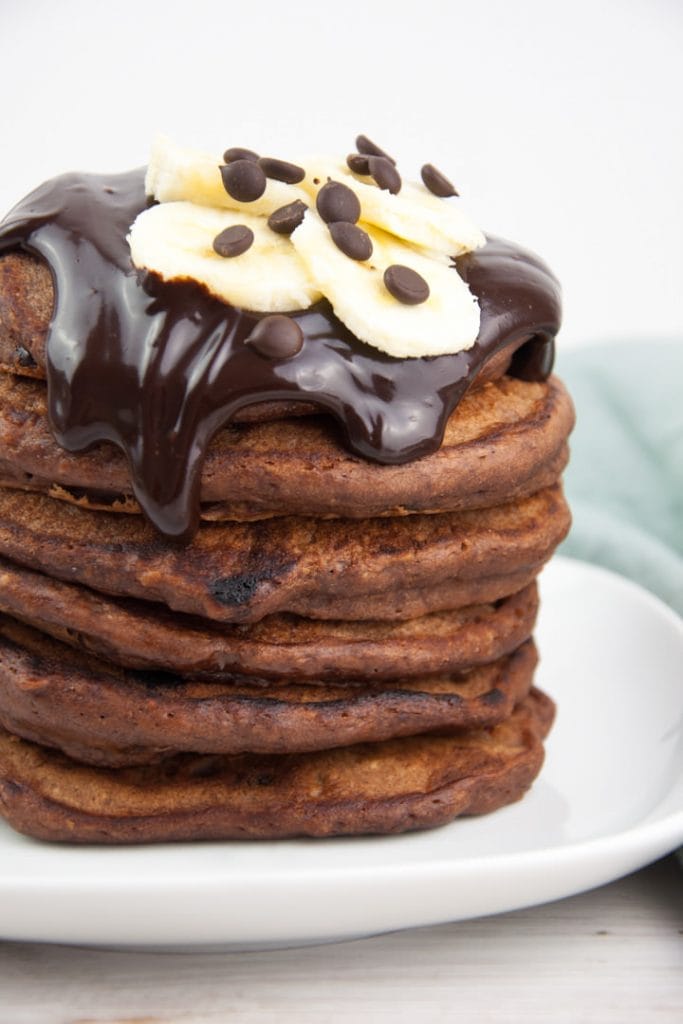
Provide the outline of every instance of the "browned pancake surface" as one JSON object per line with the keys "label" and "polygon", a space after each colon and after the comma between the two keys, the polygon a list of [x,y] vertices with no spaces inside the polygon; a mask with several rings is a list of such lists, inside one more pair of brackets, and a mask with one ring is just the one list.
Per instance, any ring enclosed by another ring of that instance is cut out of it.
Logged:
{"label": "browned pancake surface", "polygon": [[276,679],[285,675],[304,680],[382,679],[456,670],[487,663],[513,650],[532,634],[539,600],[535,583],[496,603],[473,605],[454,611],[436,613],[403,622],[362,621],[354,622],[309,620],[291,614],[273,615],[249,626],[218,624],[172,612],[157,604],[109,597],[76,584],[67,584],[0,559],[0,610],[69,644],[131,668],[160,670],[213,677],[231,675]]}
{"label": "browned pancake surface", "polygon": [[[277,514],[359,518],[487,507],[533,493],[556,482],[567,461],[566,440],[573,424],[573,408],[564,387],[555,377],[544,383],[527,382],[505,377],[466,395],[448,424],[442,447],[434,454],[401,466],[381,466],[350,455],[337,440],[334,424],[323,416],[223,429],[209,447],[202,478],[203,518],[248,520]],[[124,456],[113,445],[100,445],[88,452],[69,454],[54,442],[47,420],[45,388],[40,383],[0,374],[0,481],[6,485],[35,490],[84,507],[127,512],[140,512],[130,490],[128,469]]]}
{"label": "browned pancake surface", "polygon": [[[33,494],[0,489],[0,554],[23,565],[112,594],[159,601],[176,610],[228,622],[253,622],[275,612],[292,611],[307,617],[347,619],[400,618],[497,599],[523,588],[533,577],[569,530],[569,510],[558,485],[511,504],[483,510],[363,521],[280,518],[257,523],[204,524],[187,548],[169,546],[141,518],[89,512]],[[523,577],[505,590],[480,586],[489,579],[500,581],[516,575]],[[419,601],[408,600],[417,593]]]}
{"label": "browned pancake surface", "polygon": [[494,728],[406,738],[306,754],[221,756],[181,755],[157,765],[120,769],[92,768],[0,731],[0,812],[15,829],[37,838],[62,841],[102,843],[156,842],[206,839],[310,837],[403,832],[445,824],[458,815],[487,813],[521,798],[539,771],[543,760],[542,740],[553,718],[553,702],[535,689],[507,720]]}
{"label": "browned pancake surface", "polygon": [[204,682],[161,674],[133,673],[73,650],[25,626],[0,616],[0,722],[10,731],[48,746],[56,746],[79,760],[108,765],[144,763],[174,751],[213,753],[287,753],[329,748],[420,733],[446,727],[468,727],[494,724],[506,717],[530,689],[536,660],[535,648],[530,640],[513,654],[464,673],[435,675],[385,683],[366,681],[348,685],[300,683],[295,679],[284,679],[274,684]]}

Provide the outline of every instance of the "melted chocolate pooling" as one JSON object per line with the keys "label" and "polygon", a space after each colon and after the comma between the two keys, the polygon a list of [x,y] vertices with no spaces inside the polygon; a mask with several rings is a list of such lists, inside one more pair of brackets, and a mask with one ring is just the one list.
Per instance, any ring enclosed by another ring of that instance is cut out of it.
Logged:
{"label": "melted chocolate pooling", "polygon": [[559,286],[547,267],[534,256],[506,242],[493,240],[480,250],[458,259],[455,265],[481,303],[481,330],[473,348],[455,355],[400,360],[392,358],[357,340],[339,321],[326,301],[291,315],[304,336],[301,350],[291,359],[266,360],[247,341],[262,316],[225,305],[191,282],[166,284],[133,268],[125,235],[146,204],[143,169],[117,176],[65,175],[44,184],[19,204],[0,225],[0,251],[21,247],[46,259],[55,286],[55,307],[47,341],[48,394],[51,425],[58,443],[74,452],[108,439],[128,455],[134,494],[149,519],[165,536],[186,542],[198,526],[200,479],[205,452],[213,435],[243,407],[267,400],[300,400],[316,404],[337,418],[352,453],[382,463],[403,463],[437,450],[448,418],[484,362],[503,347],[531,338],[515,355],[512,371],[527,379],[544,379],[552,369],[553,342],[560,320]]}

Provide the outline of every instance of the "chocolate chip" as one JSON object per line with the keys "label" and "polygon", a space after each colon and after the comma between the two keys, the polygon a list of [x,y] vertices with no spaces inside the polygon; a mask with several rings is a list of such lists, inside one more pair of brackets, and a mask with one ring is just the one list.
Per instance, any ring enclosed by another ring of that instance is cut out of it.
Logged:
{"label": "chocolate chip", "polygon": [[235,257],[240,255],[248,250],[254,241],[254,235],[252,230],[245,225],[234,225],[225,229],[216,236],[213,242],[213,247],[216,253],[223,257]]}
{"label": "chocolate chip", "polygon": [[458,196],[459,194],[450,181],[439,171],[432,164],[425,164],[421,169],[421,177],[426,187],[435,195],[439,197],[445,197]]}
{"label": "chocolate chip", "polygon": [[295,184],[303,180],[305,176],[305,169],[297,165],[278,159],[267,157],[263,157],[258,160],[259,165],[262,169],[268,178],[291,184]]}
{"label": "chocolate chip", "polygon": [[24,346],[18,345],[15,349],[15,356],[17,364],[23,368],[33,368],[37,365],[35,360],[30,351],[27,350]]}
{"label": "chocolate chip", "polygon": [[213,598],[226,607],[243,605],[248,603],[257,592],[263,581],[263,577],[254,573],[242,573],[227,577],[219,577],[213,580],[208,590]]}
{"label": "chocolate chip", "polygon": [[389,191],[392,194],[397,194],[400,190],[402,184],[400,175],[393,164],[385,157],[379,157],[371,156],[368,160],[369,170],[370,174],[374,179],[380,189]]}
{"label": "chocolate chip", "polygon": [[392,164],[396,165],[396,160],[389,155],[373,142],[366,135],[359,135],[356,139],[356,146],[359,153],[366,155],[383,157],[389,160]]}
{"label": "chocolate chip", "polygon": [[262,552],[256,561],[256,565],[249,570],[228,576],[214,578],[207,586],[208,593],[216,600],[228,608],[248,604],[269,581],[276,581],[291,570],[293,563],[275,557],[272,553],[266,555]]}
{"label": "chocolate chip", "polygon": [[354,173],[367,176],[369,173],[368,157],[365,155],[357,153],[352,153],[347,156],[347,165]]}
{"label": "chocolate chip", "polygon": [[337,247],[348,257],[354,260],[363,261],[369,259],[372,254],[373,248],[372,242],[368,234],[356,225],[346,222],[336,222],[329,225],[330,234]]}
{"label": "chocolate chip", "polygon": [[320,189],[316,201],[316,206],[319,214],[326,223],[342,221],[354,223],[359,219],[361,210],[360,203],[357,196],[350,188],[339,182],[330,181]]}
{"label": "chocolate chip", "polygon": [[242,158],[220,167],[224,187],[230,196],[240,202],[251,202],[261,197],[265,191],[267,182],[265,174],[258,164],[250,160]]}
{"label": "chocolate chip", "polygon": [[259,155],[255,152],[249,149],[241,147],[233,147],[226,150],[223,155],[223,159],[226,164],[242,159],[254,162],[258,161]]}
{"label": "chocolate chip", "polygon": [[293,202],[277,209],[270,215],[267,222],[269,227],[276,233],[284,235],[289,235],[302,223],[305,213],[308,208],[305,203],[298,199]]}
{"label": "chocolate chip", "polygon": [[270,359],[286,359],[295,356],[301,349],[303,345],[303,333],[298,323],[289,317],[279,314],[273,314],[260,320],[246,340],[248,344],[252,345],[260,355]]}
{"label": "chocolate chip", "polygon": [[392,296],[402,303],[409,305],[417,305],[427,300],[430,293],[429,285],[419,274],[410,268],[402,265],[391,265],[385,270],[383,278],[385,286]]}

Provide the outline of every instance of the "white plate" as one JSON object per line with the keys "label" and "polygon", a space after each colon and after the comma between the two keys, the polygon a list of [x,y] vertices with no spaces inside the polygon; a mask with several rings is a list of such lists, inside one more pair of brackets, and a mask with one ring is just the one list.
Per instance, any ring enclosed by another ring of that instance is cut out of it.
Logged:
{"label": "white plate", "polygon": [[543,658],[537,682],[559,701],[558,720],[548,741],[546,766],[524,801],[483,818],[463,819],[441,829],[399,837],[107,848],[50,846],[22,838],[0,823],[0,935],[13,939],[124,946],[251,948],[332,940],[495,913],[563,897],[612,880],[673,849],[683,838],[683,638],[679,618],[641,588],[603,570],[557,557],[542,576],[543,609],[537,635]]}

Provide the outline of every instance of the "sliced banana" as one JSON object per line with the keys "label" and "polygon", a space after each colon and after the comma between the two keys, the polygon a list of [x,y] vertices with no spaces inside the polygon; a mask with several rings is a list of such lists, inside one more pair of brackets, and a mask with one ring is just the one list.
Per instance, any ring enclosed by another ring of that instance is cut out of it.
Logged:
{"label": "sliced banana", "polygon": [[[441,355],[465,350],[473,345],[479,332],[480,314],[478,303],[455,270],[439,260],[433,260],[388,234],[366,223],[360,225],[371,237],[374,249],[370,260],[363,262],[350,259],[337,248],[326,225],[314,211],[309,209],[302,223],[291,236],[293,245],[319,289],[330,301],[336,314],[356,337],[391,356],[400,358]],[[392,264],[407,266],[419,273],[429,284],[430,297],[420,305],[408,306],[394,299],[384,286],[383,273]]]}
{"label": "sliced banana", "polygon": [[[405,182],[396,196],[378,187],[371,178],[354,175],[345,164],[322,156],[301,161],[307,173],[299,187],[268,179],[264,194],[252,203],[239,202],[226,192],[220,170],[221,160],[209,154],[182,147],[162,135],[154,142],[146,179],[146,189],[160,204],[141,213],[128,235],[133,262],[168,281],[192,278],[224,302],[249,310],[274,313],[306,308],[325,295],[341,321],[361,340],[396,358],[443,355],[470,348],[479,334],[479,305],[448,259],[484,245],[486,239],[454,203],[438,198],[420,185]],[[329,229],[314,209],[317,192],[330,180],[342,182],[354,191],[361,203],[360,227],[369,234],[374,248],[369,260],[350,259],[335,245]],[[384,271],[394,264],[415,270],[429,285],[429,298],[411,306],[391,295],[384,282]],[[234,258],[215,253],[212,242],[224,229],[239,224],[248,226],[255,236],[251,247]],[[268,215],[300,198],[309,208],[303,221],[289,238],[267,227]]]}
{"label": "sliced banana", "polygon": [[[319,299],[321,294],[289,238],[276,234],[268,228],[266,219],[240,211],[218,210],[188,202],[164,202],[141,213],[133,224],[128,238],[133,262],[137,267],[152,271],[166,281],[192,279],[203,285],[215,296],[231,305],[250,310],[274,313],[306,308]],[[243,223],[253,231],[254,241],[247,251],[234,258],[221,257],[213,250],[213,240],[225,228]]]}
{"label": "sliced banana", "polygon": [[299,188],[268,178],[265,191],[259,199],[247,203],[239,202],[227,193],[224,187],[220,170],[222,159],[203,152],[180,146],[164,136],[158,136],[153,144],[145,182],[146,193],[160,202],[188,201],[205,206],[244,211],[251,214],[267,216],[280,207],[299,198],[306,202],[306,193]]}
{"label": "sliced banana", "polygon": [[450,257],[481,247],[487,239],[461,210],[459,206],[437,197],[422,186],[404,182],[399,193],[395,195],[379,188],[370,178],[353,175],[345,164],[327,159],[312,157],[300,162],[308,171],[301,185],[314,200],[320,188],[330,180],[339,181],[353,189],[361,202],[361,219],[425,250],[443,253]]}

